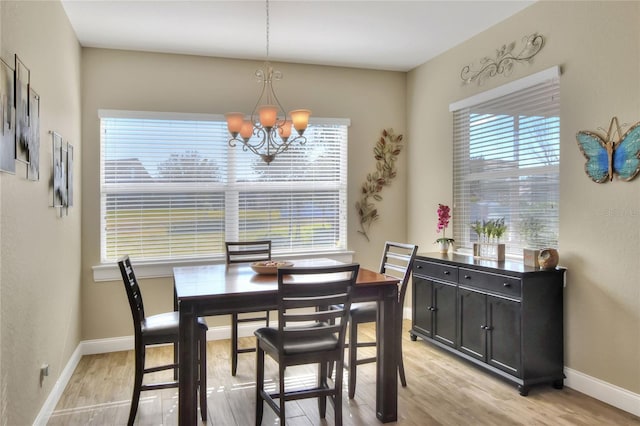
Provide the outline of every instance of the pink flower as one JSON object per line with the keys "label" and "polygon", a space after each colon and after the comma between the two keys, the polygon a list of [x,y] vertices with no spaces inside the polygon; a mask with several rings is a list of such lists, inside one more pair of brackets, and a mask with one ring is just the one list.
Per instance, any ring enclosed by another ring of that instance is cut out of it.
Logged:
{"label": "pink flower", "polygon": [[437,230],[438,234],[441,230],[445,230],[448,226],[450,218],[451,218],[450,213],[450,209],[447,205],[439,204],[438,211],[437,209],[438,219]]}

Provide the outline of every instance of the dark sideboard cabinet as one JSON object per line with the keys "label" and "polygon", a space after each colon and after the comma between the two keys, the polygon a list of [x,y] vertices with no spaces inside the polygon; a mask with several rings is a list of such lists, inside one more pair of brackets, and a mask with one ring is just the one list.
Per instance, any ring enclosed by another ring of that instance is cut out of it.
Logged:
{"label": "dark sideboard cabinet", "polygon": [[526,266],[520,262],[486,260],[458,254],[425,253],[417,255],[413,268],[412,320],[411,339],[415,341],[419,337],[504,378],[517,385],[521,395],[526,396],[531,385],[549,383],[559,389],[563,387],[563,295],[565,270],[561,268],[546,270]]}

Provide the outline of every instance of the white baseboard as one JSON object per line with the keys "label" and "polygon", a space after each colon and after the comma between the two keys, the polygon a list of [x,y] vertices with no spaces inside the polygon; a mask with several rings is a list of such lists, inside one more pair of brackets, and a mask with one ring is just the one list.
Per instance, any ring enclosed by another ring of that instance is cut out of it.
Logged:
{"label": "white baseboard", "polygon": [[[82,341],[75,350],[46,400],[34,422],[34,426],[44,426],[53,412],[82,356],[87,355],[128,350],[132,350],[134,345],[134,337],[129,335],[124,337]],[[640,395],[572,369],[565,366],[565,386],[590,396],[615,407],[640,417]],[[210,327],[207,333],[207,340],[216,340],[227,339],[231,336],[229,326]],[[254,328],[249,325],[240,325],[238,332],[240,337],[252,336]],[[404,318],[411,318],[411,309],[404,308],[403,313]]]}
{"label": "white baseboard", "polygon": [[564,368],[566,378],[564,382],[566,386],[620,409],[640,417],[640,395],[629,391],[625,389],[603,381],[567,367]]}
{"label": "white baseboard", "polygon": [[82,351],[82,342],[75,350],[57,380],[34,422],[33,425],[38,426],[45,426],[54,410],[77,366],[83,354]]}

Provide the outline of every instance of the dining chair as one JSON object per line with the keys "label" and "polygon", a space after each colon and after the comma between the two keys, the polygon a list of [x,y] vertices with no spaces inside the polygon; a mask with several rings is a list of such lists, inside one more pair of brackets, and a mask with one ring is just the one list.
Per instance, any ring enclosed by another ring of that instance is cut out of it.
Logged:
{"label": "dining chair", "polygon": [[[225,242],[226,260],[226,264],[245,263],[271,260],[271,240],[262,240],[260,241]],[[238,360],[238,354],[256,352],[256,347],[240,348],[238,341],[238,328],[240,323],[247,323],[260,321],[264,321],[267,327],[269,324],[269,311],[265,311],[260,314],[254,313],[241,314],[235,313],[231,314],[231,368],[232,376],[236,376]]]}
{"label": "dining chair", "polygon": [[[400,282],[398,292],[398,304],[396,310],[396,329],[399,337],[402,331],[403,307],[409,280],[412,270],[413,263],[418,249],[417,245],[386,241],[384,246],[379,273],[398,278]],[[357,372],[357,366],[376,361],[376,356],[358,359],[357,349],[363,347],[377,347],[377,341],[358,342],[358,324],[377,322],[377,302],[359,302],[351,304],[349,320],[349,339],[346,345],[349,352],[347,367],[349,372],[348,379],[348,390],[349,398],[353,399],[355,395]],[[399,338],[397,360],[400,380],[403,387],[407,386],[405,374],[402,351],[402,339]],[[329,365],[329,374],[332,375],[333,365]]]}
{"label": "dining chair", "polygon": [[[254,332],[257,339],[256,388],[256,426],[262,423],[264,401],[278,415],[281,426],[285,424],[285,409],[286,401],[308,398],[318,398],[319,417],[325,419],[327,396],[333,407],[335,415],[335,425],[342,426],[342,391],[345,335],[351,301],[352,289],[356,281],[359,269],[359,264],[344,264],[330,267],[293,267],[279,268],[277,272],[278,284],[278,328],[268,327],[260,328]],[[285,368],[288,366],[318,363],[317,385],[313,387],[289,389],[285,389]],[[264,389],[265,353],[278,363],[278,392],[269,393]],[[333,387],[328,384],[328,362],[336,362],[336,371]]]}
{"label": "dining chair", "polygon": [[[148,316],[145,315],[142,294],[129,257],[125,255],[118,262],[132,314],[135,336],[135,362],[134,385],[130,411],[127,425],[133,425],[136,415],[141,391],[156,390],[178,387],[177,374],[178,365],[177,350],[179,339],[179,313],[175,311]],[[199,367],[200,405],[202,421],[206,423],[207,417],[206,372],[206,333],[208,328],[206,323],[202,318],[198,318],[199,340]],[[146,347],[159,344],[174,344],[174,363],[145,368]],[[143,384],[143,376],[148,373],[152,373],[174,369],[174,380],[166,382]]]}

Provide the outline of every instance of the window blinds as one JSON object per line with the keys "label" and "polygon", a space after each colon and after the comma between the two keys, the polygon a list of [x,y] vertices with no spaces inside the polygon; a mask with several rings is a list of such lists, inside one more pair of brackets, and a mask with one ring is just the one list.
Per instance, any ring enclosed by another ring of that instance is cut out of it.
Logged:
{"label": "window blinds", "polygon": [[469,225],[473,222],[504,218],[508,229],[500,242],[506,243],[507,253],[522,256],[522,248],[556,247],[558,243],[559,215],[559,168],[560,156],[559,79],[556,74],[546,72],[543,77],[525,84],[520,83],[518,88],[496,96],[485,96],[481,102],[460,107],[453,111],[454,130],[453,187],[454,197],[453,220],[453,233],[458,247],[470,248],[473,242],[478,242],[479,238]]}
{"label": "window blinds", "polygon": [[305,146],[295,145],[267,166],[257,155],[228,146],[228,133],[222,116],[101,111],[101,262],[112,262],[126,253],[139,260],[155,260],[219,256],[224,253],[224,240],[272,239],[274,254],[313,251],[346,249],[346,206],[347,120],[312,123],[306,133],[308,141]]}

